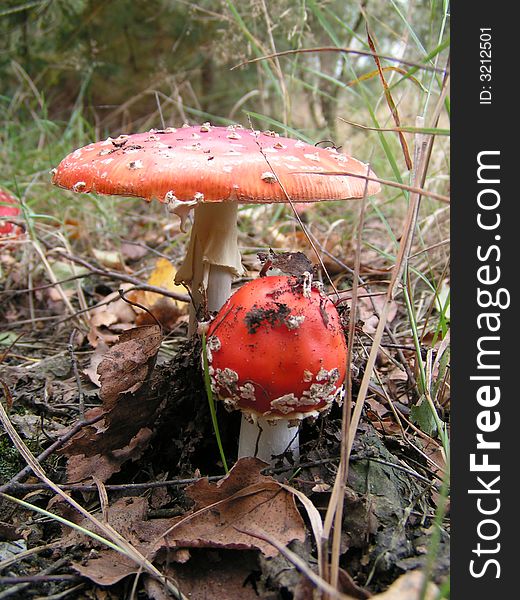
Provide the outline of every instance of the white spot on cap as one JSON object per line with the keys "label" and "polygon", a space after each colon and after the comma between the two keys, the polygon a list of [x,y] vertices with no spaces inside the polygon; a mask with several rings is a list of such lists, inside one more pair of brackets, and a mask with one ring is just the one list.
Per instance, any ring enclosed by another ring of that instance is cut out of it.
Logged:
{"label": "white spot on cap", "polygon": [[229,139],[234,139],[236,140],[241,139],[241,135],[239,134],[234,130],[232,130],[226,137]]}
{"label": "white spot on cap", "polygon": [[194,200],[197,202],[203,202],[204,200],[204,194],[200,192],[196,192],[194,195]]}
{"label": "white spot on cap", "polygon": [[211,131],[211,124],[208,122],[206,122],[202,124],[200,128],[200,132],[206,133]]}
{"label": "white spot on cap", "polygon": [[298,316],[294,315],[290,315],[286,320],[286,325],[289,330],[298,329],[305,320],[305,316],[303,315]]}
{"label": "white spot on cap", "polygon": [[304,158],[314,161],[320,161],[320,158],[318,153],[317,152],[313,154],[304,154]]}
{"label": "white spot on cap", "polygon": [[297,142],[296,140],[295,147],[297,148],[301,148],[306,146],[306,144],[300,140],[298,140]]}
{"label": "white spot on cap", "polygon": [[268,183],[275,183],[277,180],[276,175],[271,172],[267,171],[263,173],[262,172],[261,179],[264,181]]}
{"label": "white spot on cap", "polygon": [[137,161],[132,161],[128,164],[128,168],[131,170],[142,169],[143,167],[143,162],[140,160],[135,160]]}
{"label": "white spot on cap", "polygon": [[256,401],[254,385],[248,382],[241,386],[239,388],[240,396],[245,400],[250,400],[248,401],[254,402]]}
{"label": "white spot on cap", "polygon": [[80,192],[84,190],[86,187],[86,182],[82,181],[77,181],[72,187],[72,191],[76,192]]}

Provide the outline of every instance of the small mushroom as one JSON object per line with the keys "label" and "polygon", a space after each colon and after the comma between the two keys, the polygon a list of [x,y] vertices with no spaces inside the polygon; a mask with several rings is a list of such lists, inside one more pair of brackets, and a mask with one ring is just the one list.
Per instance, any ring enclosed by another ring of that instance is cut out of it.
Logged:
{"label": "small mushroom", "polygon": [[363,177],[374,175],[365,164],[351,157],[268,132],[263,133],[236,127],[214,127],[205,124],[129,135],[90,144],[68,155],[55,170],[52,182],[57,185],[74,191],[140,197],[149,200],[156,198],[163,202],[175,198],[170,208],[184,220],[188,211],[195,210],[187,256],[177,272],[176,282],[190,284],[195,307],[191,321],[191,333],[196,329],[195,314],[206,294],[208,311],[217,311],[230,295],[232,278],[243,273],[238,245],[237,216],[237,203],[275,203],[292,201],[300,203],[358,198],[376,193],[380,185]]}
{"label": "small mushroom", "polygon": [[18,205],[18,201],[10,194],[4,190],[0,189],[0,237],[4,241],[5,238],[14,238],[20,235],[23,231],[23,229],[17,225],[9,221],[9,217],[15,218],[20,216],[20,209]]}
{"label": "small mushroom", "polygon": [[333,403],[340,400],[346,367],[346,342],[338,313],[333,303],[318,287],[311,284],[308,294],[310,273],[301,277],[287,276],[271,276],[259,278],[243,285],[228,299],[210,325],[207,334],[207,354],[212,390],[228,409],[242,411],[242,419],[238,457],[255,456],[271,464],[273,457],[291,451],[295,460],[299,457],[298,429],[300,420],[328,411]]}

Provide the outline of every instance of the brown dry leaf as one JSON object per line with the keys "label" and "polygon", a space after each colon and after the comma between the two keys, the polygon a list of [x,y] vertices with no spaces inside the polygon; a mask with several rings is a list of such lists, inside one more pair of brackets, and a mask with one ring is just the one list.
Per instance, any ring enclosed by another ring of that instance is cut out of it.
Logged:
{"label": "brown dry leaf", "polygon": [[100,250],[93,248],[92,251],[94,255],[99,264],[107,268],[120,271],[127,272],[128,270],[125,265],[121,253],[117,251],[106,251]]}
{"label": "brown dry leaf", "polygon": [[99,374],[97,370],[99,365],[102,361],[105,355],[108,350],[108,346],[104,342],[100,341],[97,347],[94,352],[91,356],[89,366],[82,371],[84,375],[86,375],[92,383],[94,383],[97,387],[101,386],[100,378]]}
{"label": "brown dry leaf", "polygon": [[162,341],[162,334],[158,325],[148,325],[127,330],[120,335],[116,344],[108,350],[97,369],[101,386],[100,395],[106,408],[110,408],[120,394],[136,392],[149,377],[155,364],[155,360]]}
{"label": "brown dry leaf", "polygon": [[103,415],[103,419],[77,433],[60,451],[68,457],[67,468],[67,481],[72,482],[83,481],[95,474],[103,483],[127,461],[138,459],[146,448],[153,434],[151,427],[158,412],[162,400],[159,395],[148,394],[148,383],[162,339],[162,335],[158,326],[154,325],[134,329],[121,334],[120,341],[106,353],[98,368],[101,387],[100,394],[104,405],[87,412],[86,418]]}
{"label": "brown dry leaf", "polygon": [[166,547],[178,546],[187,547],[211,547],[233,549],[259,549],[266,557],[276,556],[279,552],[269,543],[246,534],[241,530],[253,530],[258,526],[284,546],[293,540],[303,541],[305,537],[305,526],[302,518],[296,507],[293,495],[281,487],[277,480],[259,473],[267,465],[256,458],[241,458],[226,476],[215,484],[204,479],[188,487],[185,492],[196,502],[191,513],[172,522],[156,522],[155,530],[157,537],[164,536],[160,544]]}
{"label": "brown dry leaf", "polygon": [[[118,438],[110,437],[110,434],[104,436],[105,446],[107,440],[111,440],[116,447],[112,450],[108,450],[89,456],[81,454],[73,454],[68,458],[67,465],[67,481],[71,483],[77,483],[86,481],[94,475],[102,482],[106,482],[112,475],[120,470],[122,465],[129,460],[135,461],[139,459],[148,446],[153,434],[152,430],[148,428],[143,428],[136,433],[125,446],[119,447],[122,443]],[[90,437],[88,441],[91,448],[95,448],[98,441]]]}
{"label": "brown dry leaf", "polygon": [[[259,600],[259,596],[248,579],[254,571],[258,571],[258,565],[255,552],[233,551],[218,552],[214,550],[198,550],[192,557],[188,563],[171,565],[167,569],[166,574],[171,575],[178,584],[185,596],[192,600],[206,600],[210,599],[229,600]],[[148,595],[155,600],[164,600],[172,598],[160,594],[164,588],[157,582],[149,578],[145,584]]]}
{"label": "brown dry leaf", "polygon": [[[116,341],[118,334],[134,325],[136,318],[136,311],[128,303],[121,299],[119,292],[114,292],[103,298],[101,306],[96,307],[90,311],[89,330],[87,337],[91,345],[96,348],[101,341],[108,345],[110,345]],[[128,290],[133,285],[129,284],[123,284],[119,287],[124,291]]]}
{"label": "brown dry leaf", "polygon": [[131,261],[137,261],[143,258],[150,250],[146,246],[136,243],[126,242],[122,242],[120,250],[122,255],[126,260]]}
{"label": "brown dry leaf", "polygon": [[86,413],[86,418],[90,418],[104,412],[104,418],[93,425],[83,428],[59,451],[69,458],[67,465],[67,479],[69,483],[83,481],[94,473],[103,483],[128,460],[137,460],[148,445],[153,433],[151,428],[159,411],[163,399],[157,394],[150,395],[145,385],[136,394],[123,394],[109,411],[100,406]]}
{"label": "brown dry leaf", "polygon": [[[417,600],[422,597],[420,595],[424,577],[422,571],[410,571],[401,576],[384,592],[373,596],[373,600]],[[424,600],[434,600],[438,595],[439,591],[437,586],[433,583],[429,582],[424,596]]]}
{"label": "brown dry leaf", "polygon": [[[72,567],[82,575],[101,585],[108,586],[116,583],[125,577],[138,571],[139,567],[136,563],[123,555],[74,530],[67,533],[63,540],[63,547],[69,547],[80,543],[88,548],[92,549],[82,562],[72,562]],[[148,544],[142,541],[136,533],[135,525],[144,521],[146,517],[147,503],[146,499],[141,497],[131,497],[117,500],[108,510],[108,523],[138,550],[145,555],[148,550]],[[102,535],[102,532],[92,527],[91,523],[85,518],[77,517],[77,522],[81,527]]]}
{"label": "brown dry leaf", "polygon": [[[374,296],[370,297],[359,297],[357,303],[358,318],[365,322],[362,328],[365,333],[372,334],[376,331],[379,321],[378,313],[380,314],[386,301],[386,296]],[[388,324],[392,322],[396,316],[398,311],[398,305],[396,301],[391,301],[388,312],[387,321]],[[374,312],[374,305],[376,310]]]}
{"label": "brown dry leaf", "polygon": [[[188,309],[187,304],[173,299],[151,291],[136,290],[128,293],[128,299],[145,307],[150,311],[166,330],[171,330],[181,315],[186,314]],[[176,269],[170,261],[164,258],[160,258],[155,262],[155,267],[148,280],[148,284],[174,292],[185,294],[186,292],[185,287],[175,284]],[[149,314],[138,307],[134,307],[138,315],[136,321],[137,324],[147,324],[153,322],[153,318]]]}
{"label": "brown dry leaf", "polygon": [[139,567],[135,562],[118,552],[109,549],[98,552],[93,552],[86,562],[82,563],[73,562],[70,566],[81,575],[88,578],[95,583],[99,585],[108,586],[114,585],[127,576],[138,572]]}

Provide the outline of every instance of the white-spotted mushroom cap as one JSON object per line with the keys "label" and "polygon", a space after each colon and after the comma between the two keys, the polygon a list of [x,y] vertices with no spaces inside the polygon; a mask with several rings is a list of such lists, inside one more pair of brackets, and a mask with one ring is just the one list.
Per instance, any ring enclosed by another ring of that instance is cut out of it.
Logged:
{"label": "white-spotted mushroom cap", "polygon": [[321,290],[309,284],[309,279],[285,276],[268,276],[246,283],[229,298],[212,322],[207,333],[207,354],[212,390],[229,410],[238,409],[254,418],[260,416],[269,419],[285,419],[294,420],[316,415],[330,408],[331,404],[340,398],[346,367],[346,342],[338,313],[333,303]]}
{"label": "white-spotted mushroom cap", "polygon": [[[202,202],[226,202],[257,203],[288,202],[280,181],[292,201],[299,202],[312,202],[324,200],[338,200],[363,197],[366,185],[364,176],[374,177],[367,165],[332,148],[319,148],[297,140],[281,137],[274,133],[248,130],[239,126],[215,127],[206,124],[201,126],[189,126],[125,135],[90,144],[69,154],[53,172],[53,183],[73,191],[139,197],[149,200],[155,198],[166,203],[187,203],[190,207]],[[366,195],[371,195],[379,191],[379,184],[369,180]],[[358,175],[352,177],[343,173]]]}

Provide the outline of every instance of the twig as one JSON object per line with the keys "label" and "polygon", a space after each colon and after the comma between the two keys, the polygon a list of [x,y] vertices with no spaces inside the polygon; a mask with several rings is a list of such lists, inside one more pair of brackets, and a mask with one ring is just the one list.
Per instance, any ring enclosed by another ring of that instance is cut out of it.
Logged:
{"label": "twig", "polygon": [[[21,578],[8,578],[17,580],[11,582],[11,586],[7,589],[0,593],[0,600],[4,600],[9,597],[20,592],[29,586],[31,582],[25,582],[21,581]],[[42,571],[37,577],[47,577],[51,573],[57,569],[60,568],[68,562],[69,558],[62,558],[57,561]],[[60,580],[66,578],[65,576],[60,576]],[[13,583],[16,585],[12,585]]]}
{"label": "twig", "polygon": [[175,300],[188,303],[190,300],[188,296],[159,287],[147,284],[132,276],[122,273],[98,267],[81,258],[58,249],[53,249],[46,244],[48,248],[53,250],[53,253],[65,259],[73,262],[86,268],[93,273],[103,277],[106,277],[130,283],[137,286],[143,290],[157,293]]}
{"label": "twig", "polygon": [[317,47],[313,48],[304,48],[282,51],[264,56],[246,60],[232,67],[231,70],[253,63],[263,60],[273,59],[272,58],[297,54],[324,52],[335,52],[365,56],[378,57],[382,59],[400,63],[412,67],[441,73],[445,73],[443,69],[431,65],[427,65],[402,59],[397,57],[352,48],[338,47]]}
{"label": "twig", "polygon": [[[78,432],[84,427],[91,425],[102,419],[106,415],[102,414],[87,420],[82,420],[77,423],[65,434],[43,451],[36,459],[39,463],[43,462],[45,459],[62,446]],[[1,486],[0,487],[0,493],[6,492],[16,487],[17,482],[29,475],[32,470],[30,466],[26,466],[7,483]]]}
{"label": "twig", "polygon": [[[341,526],[343,518],[343,511],[345,488],[347,480],[351,445],[349,441],[352,400],[352,361],[355,327],[357,320],[357,301],[360,275],[361,257],[361,252],[368,181],[366,181],[363,198],[360,208],[357,230],[354,269],[352,289],[352,296],[351,311],[348,331],[346,368],[347,370],[345,383],[346,389],[345,401],[342,409],[341,458],[333,490],[326,515],[324,526],[324,535],[327,539],[333,521],[334,525],[331,554],[329,581],[334,589],[338,588],[341,532]],[[366,173],[370,172],[369,166]]]}
{"label": "twig", "polygon": [[[137,483],[115,484],[105,484],[105,489],[110,492],[137,492],[164,487],[179,487],[194,484],[203,479],[210,482],[222,480],[223,475],[212,475],[203,477],[185,478]],[[366,460],[373,462],[377,462],[405,472],[418,479],[424,483],[431,484],[431,480],[410,469],[398,464],[390,463],[373,457],[360,455],[349,458],[353,462]],[[12,493],[25,493],[45,489],[46,485],[39,483],[31,483],[29,484],[9,482],[7,490]],[[62,484],[58,486],[64,491],[88,493],[89,492],[95,492],[99,489],[93,484]],[[305,469],[336,462],[340,460],[340,456],[336,456],[298,464],[298,469]],[[287,466],[275,468],[268,467],[259,472],[264,475],[283,473],[287,473]],[[0,492],[3,491],[0,487]]]}
{"label": "twig", "polygon": [[[312,175],[317,176],[346,175],[379,183],[383,185],[392,187],[421,196],[430,197],[446,204],[450,204],[450,197],[445,195],[440,194],[426,190],[419,186],[403,184],[397,182],[376,177],[370,177],[366,175],[361,175],[358,173],[354,173],[346,171],[341,172],[323,171],[321,172],[313,172]],[[300,173],[300,171],[294,171],[294,173]]]}
{"label": "twig", "polygon": [[85,412],[84,398],[81,381],[78,368],[77,360],[74,353],[74,348],[73,341],[77,330],[74,328],[70,336],[69,340],[68,349],[70,356],[71,360],[77,388],[78,389],[79,409],[80,414],[82,422],[84,420]]}

